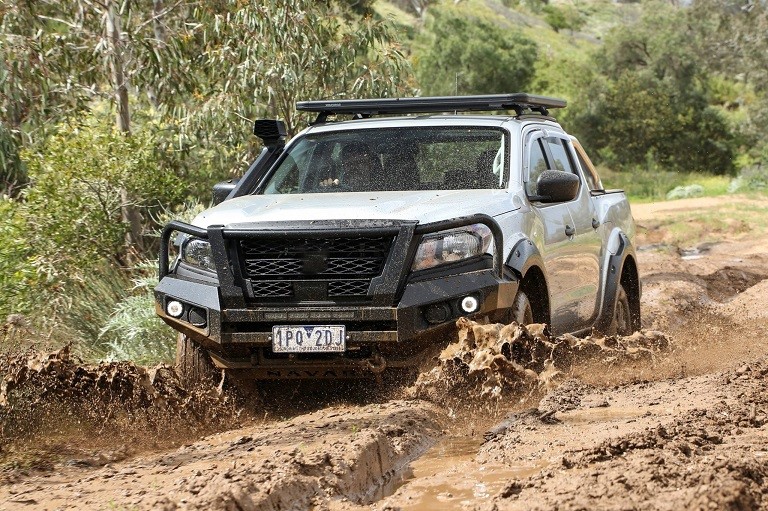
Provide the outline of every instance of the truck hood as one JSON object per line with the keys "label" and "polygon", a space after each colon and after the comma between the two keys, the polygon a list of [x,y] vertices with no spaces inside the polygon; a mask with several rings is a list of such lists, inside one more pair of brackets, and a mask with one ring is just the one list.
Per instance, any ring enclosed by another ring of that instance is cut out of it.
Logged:
{"label": "truck hood", "polygon": [[233,226],[240,224],[259,222],[368,219],[373,220],[409,220],[427,223],[480,213],[497,216],[518,208],[513,203],[513,195],[504,190],[483,190],[365,192],[353,193],[349,192],[333,193],[265,195],[251,195],[228,200],[198,215],[192,223],[204,229],[211,225]]}

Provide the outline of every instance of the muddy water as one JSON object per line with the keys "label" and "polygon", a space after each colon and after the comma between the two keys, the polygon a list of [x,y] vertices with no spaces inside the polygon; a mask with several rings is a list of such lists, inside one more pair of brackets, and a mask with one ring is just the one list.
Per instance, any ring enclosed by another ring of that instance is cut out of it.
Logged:
{"label": "muddy water", "polygon": [[462,437],[450,436],[442,440],[412,464],[410,478],[404,481],[401,487],[386,503],[406,511],[455,510],[463,510],[469,507],[488,502],[503,489],[509,480],[528,477],[537,473],[549,464],[538,460],[529,464],[507,465],[492,463],[479,463],[474,460],[482,441],[481,437]]}
{"label": "muddy water", "polygon": [[595,408],[572,410],[558,413],[557,418],[561,423],[572,425],[579,425],[597,423],[609,423],[613,421],[624,421],[628,419],[637,418],[652,414],[649,407],[601,407]]}

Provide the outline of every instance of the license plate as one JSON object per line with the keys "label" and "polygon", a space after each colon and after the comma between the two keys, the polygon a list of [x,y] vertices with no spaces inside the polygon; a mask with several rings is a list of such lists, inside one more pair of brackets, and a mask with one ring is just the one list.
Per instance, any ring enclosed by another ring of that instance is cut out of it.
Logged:
{"label": "license plate", "polygon": [[345,325],[325,325],[301,326],[291,325],[289,326],[273,326],[272,333],[272,348],[274,353],[300,353],[323,352],[345,352]]}

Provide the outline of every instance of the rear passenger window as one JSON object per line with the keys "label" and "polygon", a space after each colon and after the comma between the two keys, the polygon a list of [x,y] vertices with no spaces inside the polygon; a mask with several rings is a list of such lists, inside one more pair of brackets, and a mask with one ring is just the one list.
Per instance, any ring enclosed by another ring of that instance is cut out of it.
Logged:
{"label": "rear passenger window", "polygon": [[602,190],[603,186],[599,177],[594,167],[585,155],[577,147],[577,151],[576,151],[578,162],[582,169],[590,190]]}
{"label": "rear passenger window", "polygon": [[571,160],[569,152],[564,144],[564,140],[558,137],[548,137],[546,140],[553,158],[553,170],[558,170],[571,173],[575,173]]}
{"label": "rear passenger window", "polygon": [[548,169],[548,165],[541,145],[541,139],[536,139],[531,144],[528,171],[528,177],[526,181],[526,190],[528,195],[537,195],[537,184],[538,178],[543,171]]}

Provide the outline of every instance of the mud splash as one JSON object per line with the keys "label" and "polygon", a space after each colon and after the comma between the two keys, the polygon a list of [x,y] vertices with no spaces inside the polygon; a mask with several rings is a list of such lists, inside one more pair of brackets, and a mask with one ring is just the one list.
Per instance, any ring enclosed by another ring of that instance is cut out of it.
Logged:
{"label": "mud splash", "polygon": [[566,377],[575,364],[586,361],[598,362],[607,366],[618,365],[632,361],[654,362],[658,354],[671,350],[671,340],[662,333],[654,331],[641,331],[628,336],[614,336],[578,338],[568,334],[553,338],[545,324],[519,325],[483,324],[462,318],[457,321],[458,341],[448,346],[438,357],[437,365],[432,369],[419,375],[417,382],[408,390],[411,396],[446,405],[466,405],[466,396],[472,396],[482,403],[504,402],[512,396],[521,397],[536,391],[554,388],[561,377]]}
{"label": "mud splash", "polygon": [[82,438],[85,443],[98,442],[99,437],[119,437],[127,444],[130,437],[168,439],[183,431],[180,437],[192,438],[224,426],[231,427],[240,415],[233,396],[214,388],[185,389],[181,385],[172,367],[162,365],[152,368],[144,368],[127,362],[105,363],[95,366],[83,365],[71,355],[69,347],[48,353],[29,352],[13,356],[4,356],[0,361],[2,372],[0,383],[0,452],[9,443],[35,442],[61,435],[71,440],[73,433]]}

